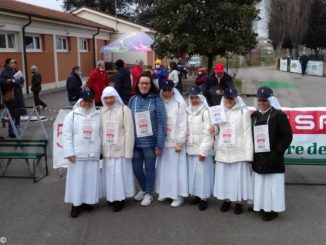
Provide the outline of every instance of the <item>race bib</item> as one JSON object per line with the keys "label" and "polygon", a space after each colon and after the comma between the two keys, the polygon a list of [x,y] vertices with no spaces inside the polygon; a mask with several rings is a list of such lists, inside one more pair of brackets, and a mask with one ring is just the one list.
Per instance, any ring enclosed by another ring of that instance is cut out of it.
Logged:
{"label": "race bib", "polygon": [[106,125],[105,129],[104,142],[105,145],[116,145],[118,141],[119,125],[119,123],[117,122],[108,122]]}
{"label": "race bib", "polygon": [[262,125],[258,126],[254,126],[254,139],[255,153],[270,152],[270,147],[269,130],[268,125]]}
{"label": "race bib", "polygon": [[224,110],[221,110],[221,106],[217,105],[219,106],[215,106],[209,107],[209,111],[211,123],[212,125],[224,123],[226,120],[226,118]]}
{"label": "race bib", "polygon": [[95,141],[95,122],[93,120],[89,119],[84,119],[81,130],[82,131],[81,134],[82,139],[81,140],[85,142],[91,142]]}
{"label": "race bib", "polygon": [[235,128],[234,123],[226,123],[228,124],[223,124],[220,131],[220,145],[223,146],[234,146],[235,144]]}
{"label": "race bib", "polygon": [[151,119],[149,111],[144,111],[146,112],[139,112],[135,113],[135,114],[136,134],[138,138],[152,136],[153,134]]}

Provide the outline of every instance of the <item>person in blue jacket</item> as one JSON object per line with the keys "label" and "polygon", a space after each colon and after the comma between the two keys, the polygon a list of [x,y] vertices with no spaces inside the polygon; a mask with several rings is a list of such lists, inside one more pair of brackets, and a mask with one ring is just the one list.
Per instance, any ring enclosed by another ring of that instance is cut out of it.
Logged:
{"label": "person in blue jacket", "polygon": [[153,77],[155,86],[160,89],[162,88],[162,86],[167,79],[168,79],[168,70],[162,65],[162,61],[159,59],[158,58],[155,62],[155,67],[153,71]]}
{"label": "person in blue jacket", "polygon": [[[129,102],[129,108],[131,109],[132,113],[135,131],[135,144],[132,162],[133,164],[133,170],[141,188],[137,195],[133,197],[135,200],[140,201],[142,206],[146,206],[150,205],[153,199],[152,193],[155,180],[155,168],[156,158],[162,154],[162,149],[163,149],[166,136],[166,121],[167,119],[165,107],[163,102],[159,95],[159,93],[153,82],[152,75],[143,73],[139,78],[136,88],[136,95],[131,98]],[[143,165],[145,165],[145,172],[143,166]]]}

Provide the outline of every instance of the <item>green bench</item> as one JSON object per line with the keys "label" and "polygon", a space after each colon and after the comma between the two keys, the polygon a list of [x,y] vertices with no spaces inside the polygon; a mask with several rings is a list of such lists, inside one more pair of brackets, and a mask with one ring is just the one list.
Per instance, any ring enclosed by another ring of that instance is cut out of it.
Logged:
{"label": "green bench", "polygon": [[[33,178],[34,182],[35,183],[47,176],[48,176],[47,151],[48,140],[32,140],[10,139],[6,139],[4,140],[0,140],[0,177],[13,178]],[[7,170],[9,166],[13,160],[20,160],[18,159],[24,160],[27,166],[29,171],[29,175],[27,176],[7,175]],[[45,173],[40,172],[40,162],[44,157]],[[37,169],[42,175],[37,176]]]}

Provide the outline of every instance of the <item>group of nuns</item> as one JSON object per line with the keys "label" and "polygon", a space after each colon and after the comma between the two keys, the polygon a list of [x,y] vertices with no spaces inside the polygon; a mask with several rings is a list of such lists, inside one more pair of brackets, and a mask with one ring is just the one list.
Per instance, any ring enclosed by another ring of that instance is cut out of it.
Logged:
{"label": "group of nuns", "polygon": [[[174,86],[173,81],[168,80],[163,83],[160,92],[155,86],[151,75],[143,73],[139,78],[136,89],[136,95],[130,99],[128,106],[124,104],[114,87],[105,87],[101,99],[104,106],[99,110],[95,108],[92,91],[83,91],[79,100],[64,120],[63,133],[64,156],[69,160],[64,201],[72,204],[71,217],[76,217],[83,211],[90,211],[101,198],[106,198],[108,204],[114,212],[121,211],[126,204],[125,200],[132,197],[143,206],[149,206],[153,200],[153,193],[157,193],[159,202],[171,202],[171,207],[178,207],[183,204],[185,197],[191,196],[190,205],[197,205],[203,212],[208,206],[208,200],[212,195],[223,202],[220,208],[221,212],[228,212],[234,205],[234,214],[243,213],[243,204],[247,203],[248,211],[263,213],[263,221],[273,220],[281,212],[285,211],[284,164],[284,154],[292,140],[292,131],[287,117],[280,109],[280,104],[270,88],[262,87],[258,89],[255,101],[257,110],[251,113],[234,87],[225,88],[220,108],[224,116],[224,121],[212,126],[208,105],[199,87],[193,85],[188,94],[188,104]],[[135,193],[134,176],[140,189]]]}

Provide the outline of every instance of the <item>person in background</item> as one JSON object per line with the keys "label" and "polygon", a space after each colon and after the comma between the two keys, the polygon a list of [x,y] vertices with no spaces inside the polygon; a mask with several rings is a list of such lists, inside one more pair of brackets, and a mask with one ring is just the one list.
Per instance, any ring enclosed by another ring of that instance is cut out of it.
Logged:
{"label": "person in background", "polygon": [[207,101],[210,107],[211,106],[220,105],[224,89],[228,88],[229,87],[234,87],[233,80],[231,76],[227,74],[224,70],[224,65],[222,64],[216,64],[215,67],[214,74],[207,78],[201,88],[205,97],[206,97]]}
{"label": "person in background", "polygon": [[179,82],[177,88],[182,94],[183,84],[183,78],[185,78],[186,79],[188,72],[184,65],[185,63],[184,59],[181,57],[178,59],[177,68],[179,76]]}
{"label": "person in background", "polygon": [[166,112],[164,104],[159,95],[158,91],[153,82],[152,76],[144,73],[139,78],[137,86],[137,94],[129,100],[129,107],[132,112],[135,131],[135,144],[132,162],[133,164],[133,170],[141,189],[133,198],[137,201],[141,201],[141,206],[147,206],[151,204],[153,200],[152,194],[154,190],[155,176],[156,168],[155,170],[156,158],[162,155],[162,153],[166,136]]}
{"label": "person in background", "polygon": [[74,67],[73,65],[72,71],[66,82],[66,86],[68,94],[68,99],[71,106],[74,106],[77,101],[79,100],[80,94],[82,90],[82,86],[81,73],[80,66],[76,65]]}
{"label": "person in background", "polygon": [[309,57],[307,56],[306,51],[303,51],[303,53],[301,57],[299,59],[300,64],[301,62],[302,75],[305,75],[306,73],[306,68],[309,61]]}
{"label": "person in background", "polygon": [[[170,65],[170,71],[168,76],[168,80],[169,80],[173,81],[174,85],[174,87],[178,88],[179,80],[179,74],[177,69],[177,65],[176,62],[172,62],[174,61],[170,62],[169,67]],[[164,87],[164,84],[163,85]]]}
{"label": "person in background", "polygon": [[[27,114],[25,109],[23,109],[25,106],[22,88],[24,83],[24,79],[21,72],[17,68],[17,61],[11,58],[5,60],[4,70],[1,72],[0,79],[0,84],[2,92],[3,99],[3,103],[6,105],[13,120],[18,133],[20,128],[20,116]],[[9,127],[8,128],[8,136],[11,138],[15,138],[16,136],[13,128],[11,124],[12,123],[8,123]]]}
{"label": "person in background", "polygon": [[144,72],[143,69],[143,60],[139,59],[137,59],[135,65],[134,64],[131,71],[132,81],[132,95],[135,95],[136,93],[136,88],[138,79],[140,75]]}
{"label": "person in background", "polygon": [[131,78],[130,74],[129,69],[125,67],[125,64],[123,60],[119,59],[115,63],[117,71],[112,78],[113,83],[114,81],[114,87],[125,104],[127,105],[131,96],[132,89]]}
{"label": "person in background", "polygon": [[31,90],[33,93],[34,103],[37,108],[38,106],[38,111],[40,111],[39,105],[40,106],[42,106],[44,110],[47,106],[48,105],[39,98],[39,93],[41,92],[42,88],[41,86],[42,82],[42,77],[36,65],[32,65],[34,66],[31,66],[32,79],[31,81],[32,85]]}
{"label": "person in background", "polygon": [[64,119],[62,140],[63,144],[64,157],[69,160],[67,171],[67,175],[64,202],[72,204],[71,211],[71,217],[74,218],[78,217],[81,211],[85,210],[89,211],[93,209],[92,205],[97,203],[102,195],[101,190],[100,158],[101,148],[101,121],[100,112],[96,110],[92,92],[90,91],[82,91],[79,99],[71,112]]}
{"label": "person in background", "polygon": [[158,58],[155,62],[155,67],[153,71],[153,77],[155,86],[159,89],[164,82],[168,77],[168,72],[166,68],[162,65],[162,61],[159,59]]}
{"label": "person in background", "polygon": [[199,205],[198,207],[200,211],[206,210],[208,205],[208,199],[213,192],[214,172],[213,158],[212,160],[213,150],[214,138],[210,131],[211,127],[210,119],[206,99],[198,86],[194,86],[190,89],[189,96],[189,103],[187,120],[188,132],[186,146],[188,169],[188,176],[189,194],[195,197],[191,202],[192,205]]}
{"label": "person in background", "polygon": [[204,84],[207,78],[207,76],[205,68],[198,68],[198,74],[194,82],[197,86],[200,86]]}
{"label": "person in background", "polygon": [[257,110],[251,115],[252,119],[252,123],[254,140],[254,157],[252,165],[254,188],[254,202],[253,211],[259,212],[263,209],[263,221],[270,221],[276,218],[279,212],[285,212],[285,174],[284,155],[287,149],[291,144],[293,136],[291,127],[287,116],[282,110],[277,98],[274,95],[272,90],[268,87],[260,87],[257,91],[256,98]]}
{"label": "person in background", "polygon": [[184,197],[188,196],[188,176],[185,145],[187,134],[187,105],[179,91],[176,89],[173,81],[167,80],[163,86],[160,95],[164,103],[167,114],[167,123],[166,132],[167,136],[165,142],[163,153],[157,160],[157,164],[156,191],[159,196],[158,201],[164,201],[168,198],[174,199],[170,206],[175,207],[180,207],[184,202]]}
{"label": "person in background", "polygon": [[87,81],[86,86],[94,93],[94,97],[95,105],[98,106],[102,106],[101,97],[103,91],[105,87],[109,86],[109,75],[105,70],[105,63],[103,60],[99,60],[97,64],[97,68],[96,68],[91,72]]}

